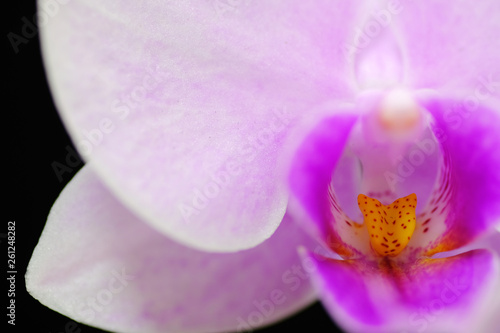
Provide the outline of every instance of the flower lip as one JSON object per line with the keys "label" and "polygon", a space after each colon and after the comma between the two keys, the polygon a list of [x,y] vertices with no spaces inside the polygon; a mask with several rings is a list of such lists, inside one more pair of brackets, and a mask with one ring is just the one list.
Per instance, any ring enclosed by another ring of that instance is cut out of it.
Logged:
{"label": "flower lip", "polygon": [[391,205],[384,205],[379,201],[362,194],[358,195],[358,205],[360,210],[363,215],[365,224],[368,229],[370,237],[371,248],[380,256],[396,256],[402,252],[409,242],[416,226],[416,217],[415,212],[417,201],[417,196],[413,193],[405,197],[395,200]]}

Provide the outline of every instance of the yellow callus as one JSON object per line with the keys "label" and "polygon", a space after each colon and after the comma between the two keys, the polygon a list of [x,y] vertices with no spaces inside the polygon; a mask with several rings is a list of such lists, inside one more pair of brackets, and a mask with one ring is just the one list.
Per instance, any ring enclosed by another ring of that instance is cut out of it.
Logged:
{"label": "yellow callus", "polygon": [[372,249],[380,256],[395,256],[402,252],[407,245],[411,238],[415,229],[416,221],[416,216],[415,212],[417,203],[417,199],[416,194],[411,194],[405,197],[395,200],[391,205],[383,205],[377,200],[366,196],[361,193],[358,197],[358,205],[360,210],[364,217],[364,223],[368,229]]}

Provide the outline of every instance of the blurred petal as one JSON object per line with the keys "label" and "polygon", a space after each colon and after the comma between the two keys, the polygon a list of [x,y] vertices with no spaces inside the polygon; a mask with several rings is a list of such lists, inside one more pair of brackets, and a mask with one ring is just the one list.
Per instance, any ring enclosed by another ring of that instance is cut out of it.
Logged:
{"label": "blurred petal", "polygon": [[388,4],[384,1],[372,2],[372,4],[378,4],[378,8],[371,11],[370,15],[362,25],[364,30],[359,30],[358,41],[364,37],[367,42],[367,47],[359,49],[354,60],[354,70],[357,84],[360,89],[378,89],[391,88],[400,85],[404,78],[404,74],[406,69],[399,42],[389,26],[392,14],[387,10]]}
{"label": "blurred petal", "polygon": [[422,224],[417,226],[413,238],[416,244],[424,248],[427,255],[455,249],[473,241],[476,237],[493,229],[500,219],[500,172],[500,136],[500,113],[489,107],[477,104],[473,109],[466,99],[459,101],[429,95],[422,97],[422,103],[434,118],[433,130],[440,144],[444,162],[435,190],[430,199],[426,215],[421,218]]}
{"label": "blurred petal", "polygon": [[[484,319],[480,321],[480,325],[477,330],[479,332],[492,333],[496,333],[500,325],[500,298],[497,296],[500,295],[500,279],[497,279],[496,284],[490,291],[491,295],[497,295],[496,299],[490,307],[484,311],[483,315]],[[489,235],[482,241],[480,246],[490,249],[495,252],[498,257],[500,257],[500,232],[494,231]]]}
{"label": "blurred petal", "polygon": [[424,2],[418,1],[405,1],[401,3],[400,13],[394,16],[394,28],[401,36],[402,44],[401,48],[408,63],[409,72],[408,85],[417,88],[427,88],[451,91],[459,89],[474,89],[481,78],[493,77],[495,81],[499,78],[500,70],[498,59],[500,47],[500,40],[498,36],[500,25],[498,18],[500,11],[500,3],[495,0],[488,0],[477,2],[464,0],[456,1],[451,5],[447,0],[433,0]]}
{"label": "blurred petal", "polygon": [[330,188],[331,181],[336,165],[342,154],[352,128],[358,117],[354,114],[350,106],[340,106],[335,110],[335,114],[324,118],[319,122],[313,125],[294,152],[290,165],[289,182],[293,200],[291,198],[291,208],[295,215],[295,219],[300,223],[319,240],[326,241],[331,248],[340,255],[350,257],[359,252],[355,247],[355,242],[349,242],[349,238],[356,237],[353,230],[357,228],[347,219],[340,219],[340,216],[347,217],[341,211]]}
{"label": "blurred petal", "polygon": [[270,323],[292,314],[311,303],[315,297],[309,282],[296,272],[302,268],[297,249],[298,245],[312,247],[315,243],[287,218],[272,237],[254,249],[228,254],[216,254],[198,251],[176,243],[150,228],[135,217],[114,198],[86,166],[65,189],[51,211],[45,228],[28,267],[26,282],[29,292],[43,304],[78,321],[112,331],[127,332],[213,332],[245,330]]}
{"label": "blurred petal", "polygon": [[322,301],[334,319],[348,331],[359,332],[422,332],[426,330],[430,332],[467,332],[476,331],[484,314],[496,300],[490,289],[498,283],[499,275],[498,258],[486,250],[476,250],[453,257],[440,259],[423,259],[406,268],[400,268],[386,261],[379,264],[358,260],[334,260],[315,255],[308,255],[308,266],[313,278],[313,282],[322,296]]}
{"label": "blurred petal", "polygon": [[[440,252],[433,256],[433,258],[444,258],[466,252],[475,249],[488,249],[495,253],[497,257],[500,257],[500,233],[493,229],[491,232],[480,237],[466,246],[447,252]],[[492,300],[491,305],[478,315],[483,319],[478,319],[478,325],[474,331],[489,333],[496,333],[500,324],[499,314],[500,312],[500,298],[496,297],[496,300]],[[492,295],[500,295],[500,279],[497,279],[496,283],[491,287],[489,293]]]}
{"label": "blurred petal", "polygon": [[[171,237],[188,245],[211,251],[231,251],[253,247],[269,237],[279,225],[287,204],[286,191],[278,182],[277,157],[289,127],[315,105],[342,96],[352,96],[355,83],[350,78],[346,60],[338,48],[353,30],[360,7],[353,2],[316,1],[312,3],[301,1],[187,1],[107,2],[75,0],[59,7],[57,14],[41,30],[42,47],[49,79],[57,105],[77,147],[119,199],[144,220]],[[51,1],[40,0],[39,10],[50,7]]]}

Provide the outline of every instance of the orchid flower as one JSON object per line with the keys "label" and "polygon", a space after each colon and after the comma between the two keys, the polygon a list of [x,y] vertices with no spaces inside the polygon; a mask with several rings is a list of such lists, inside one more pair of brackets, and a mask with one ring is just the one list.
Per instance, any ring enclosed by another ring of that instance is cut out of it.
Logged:
{"label": "orchid flower", "polygon": [[108,330],[124,332],[203,332],[246,331],[278,321],[320,299],[333,319],[349,332],[493,332],[498,330],[499,299],[500,134],[499,61],[500,4],[496,1],[327,1],[266,1],[242,0],[109,2],[39,0],[39,10],[51,17],[40,29],[43,55],[54,99],[74,143],[87,163],[67,186],[54,205],[26,273],[27,288],[41,303],[78,321]]}

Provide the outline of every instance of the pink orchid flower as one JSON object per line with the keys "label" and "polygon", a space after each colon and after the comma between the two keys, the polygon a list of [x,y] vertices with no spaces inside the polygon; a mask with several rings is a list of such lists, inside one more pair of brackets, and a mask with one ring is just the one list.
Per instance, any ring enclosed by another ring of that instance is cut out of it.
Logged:
{"label": "pink orchid flower", "polygon": [[497,332],[500,309],[499,235],[500,197],[500,77],[497,53],[500,49],[500,4],[496,1],[379,1],[274,1],[238,0],[113,2],[40,0],[39,9],[52,15],[40,31],[45,65],[56,104],[79,152],[88,162],[64,190],[52,209],[46,226],[28,267],[26,282],[30,293],[45,305],[80,322],[108,330],[123,332],[202,332],[247,331],[288,317],[320,298],[333,319],[349,332]]}

